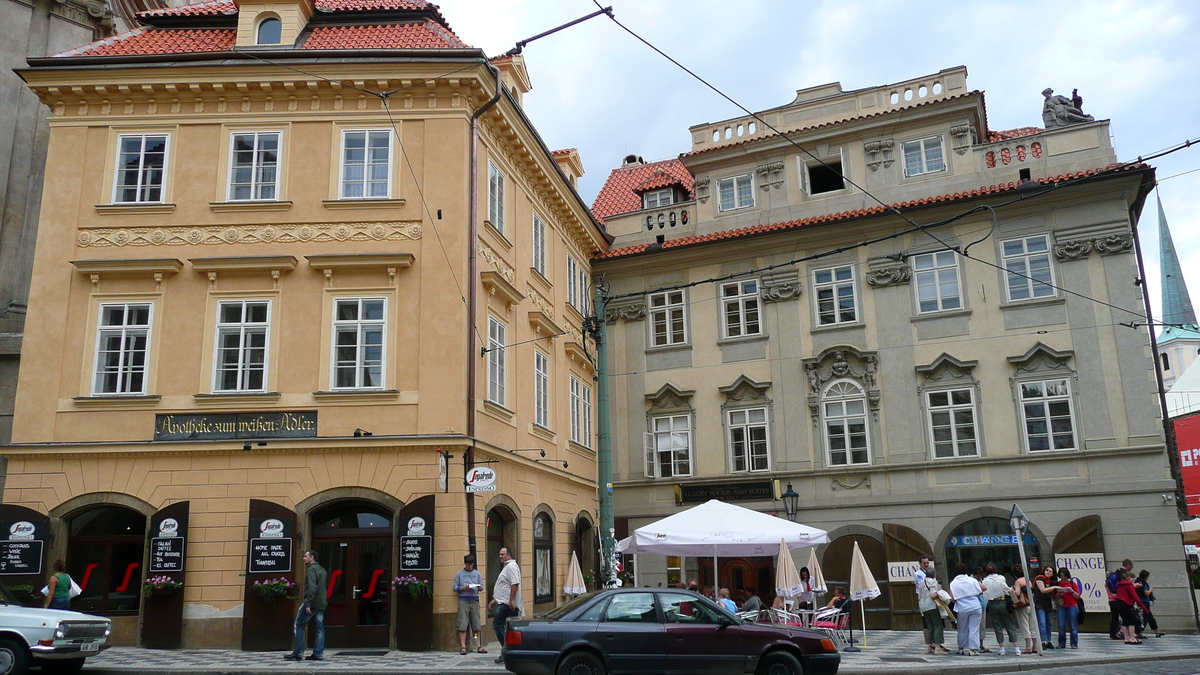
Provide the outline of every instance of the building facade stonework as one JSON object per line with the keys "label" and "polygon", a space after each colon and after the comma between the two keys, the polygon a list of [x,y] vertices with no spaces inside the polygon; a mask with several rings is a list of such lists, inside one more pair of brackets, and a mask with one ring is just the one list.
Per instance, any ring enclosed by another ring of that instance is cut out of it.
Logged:
{"label": "building facade stonework", "polygon": [[[587,296],[575,291],[609,241],[573,188],[582,168],[577,152],[547,150],[519,108],[530,82],[520,57],[492,60],[459,40],[432,3],[281,2],[211,2],[141,13],[146,28],[37,60],[19,72],[51,117],[45,188],[30,304],[13,442],[3,447],[10,478],[0,510],[35,524],[47,550],[29,584],[60,556],[84,589],[72,608],[114,617],[117,645],[286,649],[294,603],[270,599],[253,582],[303,577],[301,553],[311,547],[330,574],[329,646],[422,649],[455,645],[453,575],[474,543],[489,589],[505,545],[522,564],[524,604],[538,610],[558,603],[572,552],[592,569],[595,498],[592,350],[579,331]],[[141,580],[162,573],[184,584],[175,596],[141,595]],[[411,574],[430,585],[430,593],[391,580]],[[388,54],[359,52],[361,44],[386,45]]]}
{"label": "building facade stonework", "polygon": [[[1178,521],[1146,330],[1120,325],[1145,316],[1132,237],[1154,174],[1145,164],[1117,165],[1106,120],[1001,132],[988,129],[983,93],[970,90],[962,67],[899,83],[853,91],[834,83],[799,91],[793,102],[750,116],[690,128],[691,148],[677,159],[647,164],[634,155],[611,175],[592,208],[617,240],[593,264],[609,285],[616,516],[622,533],[684,509],[711,495],[752,495],[739,504],[785,517],[781,492],[799,493],[798,521],[828,530],[831,542],[816,549],[830,587],[848,582],[850,553],[858,542],[884,594],[866,605],[868,628],[920,629],[912,582],[889,572],[932,554],[943,576],[956,563],[1019,562],[1007,514],[1018,503],[1034,524],[1026,543],[1029,564],[1116,565],[1127,556],[1157,579],[1155,615],[1172,629],[1196,629],[1179,549]],[[637,584],[668,585],[690,577],[743,594],[752,585],[766,598],[774,594],[774,562],[769,558],[720,559],[714,576],[713,560],[637,556]],[[651,179],[660,172],[677,176],[670,186]],[[775,499],[753,497],[767,483]],[[1107,606],[1101,594],[1088,607]]]}

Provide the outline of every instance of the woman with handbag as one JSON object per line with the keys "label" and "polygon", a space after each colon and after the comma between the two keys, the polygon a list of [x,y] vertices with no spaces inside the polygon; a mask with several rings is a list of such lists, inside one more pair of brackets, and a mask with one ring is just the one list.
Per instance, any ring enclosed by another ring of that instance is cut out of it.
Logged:
{"label": "woman with handbag", "polygon": [[1035,578],[1033,586],[1033,602],[1036,612],[1042,647],[1044,649],[1054,649],[1051,639],[1051,618],[1054,614],[1054,601],[1058,586],[1057,576],[1054,567],[1047,565],[1039,576]]}
{"label": "woman with handbag", "polygon": [[1029,586],[1025,577],[1022,565],[1016,563],[1012,568],[1012,573],[1015,579],[1012,587],[1013,591],[1012,596],[1015,617],[1017,621],[1019,632],[1025,639],[1025,648],[1022,653],[1028,654],[1037,653],[1038,632],[1036,619],[1031,601]]}
{"label": "woman with handbag", "polygon": [[1059,581],[1058,586],[1062,589],[1057,596],[1062,605],[1057,608],[1057,614],[1059,627],[1058,634],[1058,649],[1066,649],[1066,634],[1070,633],[1071,649],[1078,649],[1078,615],[1082,588],[1079,582],[1072,578],[1069,568],[1063,567],[1059,571]]}
{"label": "woman with handbag", "polygon": [[44,608],[66,610],[70,608],[70,600],[73,596],[72,593],[74,582],[66,571],[66,564],[64,560],[58,559],[53,563],[54,574],[49,578],[46,589]]}

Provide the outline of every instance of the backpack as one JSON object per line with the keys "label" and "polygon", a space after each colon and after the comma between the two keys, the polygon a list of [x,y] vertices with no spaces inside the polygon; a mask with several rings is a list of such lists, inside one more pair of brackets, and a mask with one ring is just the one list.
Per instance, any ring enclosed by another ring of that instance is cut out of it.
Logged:
{"label": "backpack", "polygon": [[1106,577],[1106,586],[1109,592],[1115,595],[1117,592],[1118,580],[1118,574],[1115,570]]}

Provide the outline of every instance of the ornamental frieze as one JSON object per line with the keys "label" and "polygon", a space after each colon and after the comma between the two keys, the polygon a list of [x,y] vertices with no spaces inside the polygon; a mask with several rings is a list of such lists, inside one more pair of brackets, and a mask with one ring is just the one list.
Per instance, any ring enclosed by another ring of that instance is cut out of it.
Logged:
{"label": "ornamental frieze", "polygon": [[628,322],[633,322],[640,321],[645,319],[647,310],[645,301],[641,298],[629,298],[623,301],[619,300],[606,305],[605,320],[607,324],[613,324],[620,320]]}
{"label": "ornamental frieze", "polygon": [[1124,234],[1116,234],[1110,236],[1097,238],[1093,242],[1095,249],[1102,255],[1111,255],[1126,252],[1132,249],[1134,244],[1132,235]]}
{"label": "ornamental frieze", "polygon": [[551,303],[531,285],[527,284],[526,298],[529,299],[534,306],[551,320],[553,320],[555,315],[554,309]]}
{"label": "ornamental frieze", "polygon": [[1060,260],[1075,260],[1087,257],[1093,248],[1093,243],[1088,240],[1074,240],[1065,242],[1061,244],[1056,244],[1053,249],[1056,257]]}
{"label": "ornamental frieze", "polygon": [[865,277],[868,284],[873,287],[884,287],[908,284],[911,278],[911,269],[907,266],[896,266],[876,270],[872,270],[866,273]]}
{"label": "ornamental frieze", "polygon": [[1054,254],[1058,260],[1063,261],[1079,260],[1087,257],[1093,250],[1104,256],[1129,252],[1133,247],[1133,237],[1129,234],[1114,234],[1091,239],[1073,240],[1058,244],[1053,247]]}
{"label": "ornamental frieze", "polygon": [[422,237],[421,224],[412,222],[368,222],[364,223],[318,223],[271,225],[102,228],[82,230],[78,233],[76,242],[79,247],[216,245],[273,243],[416,240]]}
{"label": "ornamental frieze", "polygon": [[781,270],[765,273],[761,279],[761,295],[764,302],[778,302],[798,299],[801,295],[802,287],[799,277],[799,272],[793,268],[789,270]]}
{"label": "ornamental frieze", "polygon": [[507,281],[511,284],[515,282],[515,272],[512,266],[507,263],[495,250],[481,240],[478,243],[477,251],[479,256],[493,266],[498,273]]}

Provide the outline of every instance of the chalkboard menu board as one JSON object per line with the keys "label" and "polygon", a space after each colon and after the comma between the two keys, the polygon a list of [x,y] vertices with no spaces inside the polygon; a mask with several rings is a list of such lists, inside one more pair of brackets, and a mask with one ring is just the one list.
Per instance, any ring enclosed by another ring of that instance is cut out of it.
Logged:
{"label": "chalkboard menu board", "polygon": [[188,520],[189,510],[187,502],[181,502],[164,508],[151,517],[150,530],[151,535],[148,572],[158,574],[184,572],[186,557],[186,540],[188,532]]}
{"label": "chalkboard menu board", "polygon": [[185,553],[185,541],[183,537],[153,537],[151,541],[149,567],[149,572],[154,573],[179,572],[184,571]]}
{"label": "chalkboard menu board", "polygon": [[294,518],[251,518],[249,523],[251,536],[249,543],[248,573],[285,573],[291,571],[293,562],[293,546],[292,541],[294,526]]}
{"label": "chalkboard menu board", "polygon": [[432,536],[402,536],[400,540],[400,568],[402,572],[426,570],[432,570]]}
{"label": "chalkboard menu board", "polygon": [[36,575],[42,572],[43,553],[48,523],[43,517],[27,520],[12,520],[0,521],[0,561],[0,575]]}

